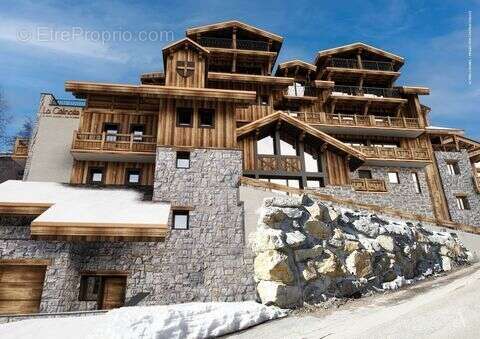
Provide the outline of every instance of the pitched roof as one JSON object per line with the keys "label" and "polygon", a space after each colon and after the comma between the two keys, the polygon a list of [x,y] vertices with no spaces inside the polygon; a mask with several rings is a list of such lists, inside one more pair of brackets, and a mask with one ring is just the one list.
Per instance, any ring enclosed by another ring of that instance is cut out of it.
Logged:
{"label": "pitched roof", "polygon": [[302,67],[313,71],[315,72],[317,68],[315,65],[314,65],[298,59],[294,59],[296,60],[292,60],[281,63],[278,65],[278,69],[282,69],[297,66]]}
{"label": "pitched roof", "polygon": [[319,58],[326,56],[361,48],[369,51],[376,54],[381,55],[390,59],[394,60],[403,64],[404,62],[404,58],[389,52],[375,47],[361,42],[354,43],[337,47],[320,51],[318,52],[314,63],[317,64]]}
{"label": "pitched roof", "polygon": [[237,129],[237,138],[241,137],[250,133],[263,126],[279,121],[281,121],[293,126],[306,132],[307,134],[319,139],[339,150],[351,155],[361,161],[365,161],[365,155],[361,152],[354,148],[323,132],[285,113],[280,111],[264,117],[241,127]]}
{"label": "pitched roof", "polygon": [[177,47],[177,46],[182,44],[187,43],[191,45],[200,51],[204,52],[204,53],[208,54],[210,53],[209,50],[200,45],[194,41],[186,37],[182,39],[181,39],[170,44],[164,47],[162,50],[163,53],[167,50]]}
{"label": "pitched roof", "polygon": [[266,31],[245,23],[235,20],[228,21],[222,22],[201,26],[190,28],[186,30],[186,35],[189,36],[193,34],[222,29],[233,27],[237,27],[255,34],[257,34],[281,43],[283,41],[283,37],[270,32]]}

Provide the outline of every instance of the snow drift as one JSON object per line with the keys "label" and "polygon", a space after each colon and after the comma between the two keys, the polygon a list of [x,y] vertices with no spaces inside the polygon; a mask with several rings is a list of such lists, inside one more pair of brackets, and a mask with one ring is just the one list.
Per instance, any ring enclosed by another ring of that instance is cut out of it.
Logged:
{"label": "snow drift", "polygon": [[252,301],[224,303],[220,302],[204,303],[191,303],[171,305],[119,308],[102,315],[66,318],[31,319],[0,325],[0,338],[5,339],[49,339],[58,338],[81,339],[124,339],[203,338],[209,338],[223,335],[245,329],[272,319],[286,316],[286,311],[275,307],[268,307]]}

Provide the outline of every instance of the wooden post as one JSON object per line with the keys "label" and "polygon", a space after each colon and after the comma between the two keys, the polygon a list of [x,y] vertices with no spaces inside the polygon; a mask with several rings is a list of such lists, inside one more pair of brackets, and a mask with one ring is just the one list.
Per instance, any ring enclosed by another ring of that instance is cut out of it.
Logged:
{"label": "wooden post", "polygon": [[232,47],[233,49],[237,49],[237,28],[235,27],[233,27],[232,32]]}
{"label": "wooden post", "polygon": [[356,55],[358,66],[359,69],[363,69],[362,59],[361,56],[362,50],[360,47],[357,51],[357,55]]}
{"label": "wooden post", "polygon": [[129,148],[130,146],[130,151],[133,152],[133,145],[134,137],[133,133],[131,134],[130,135],[130,143]]}
{"label": "wooden post", "polygon": [[260,133],[259,129],[256,129],[255,133],[254,148],[254,162],[255,178],[257,179],[259,178],[258,171],[258,149],[257,144],[259,137]]}
{"label": "wooden post", "polygon": [[274,151],[275,155],[281,155],[280,142],[280,133],[281,121],[278,121],[276,125],[274,139]]}
{"label": "wooden post", "polygon": [[307,180],[305,172],[306,172],[305,156],[304,151],[304,144],[305,134],[307,134],[303,131],[300,135],[299,137],[298,148],[298,155],[300,158],[301,170],[302,174],[301,181],[301,188],[306,188],[307,186]]}
{"label": "wooden post", "polygon": [[102,132],[101,147],[100,149],[102,150],[104,149],[104,145],[106,138],[106,132]]}

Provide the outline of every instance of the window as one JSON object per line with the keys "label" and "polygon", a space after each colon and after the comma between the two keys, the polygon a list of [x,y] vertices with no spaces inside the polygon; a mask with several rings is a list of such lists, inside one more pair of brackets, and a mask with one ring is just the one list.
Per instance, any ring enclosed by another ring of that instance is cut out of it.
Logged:
{"label": "window", "polygon": [[451,161],[447,162],[447,169],[449,174],[452,175],[459,175],[460,173],[460,169],[458,163],[458,161]]}
{"label": "window", "polygon": [[81,276],[80,288],[79,301],[97,301],[99,296],[101,283],[101,276]]}
{"label": "window", "polygon": [[399,177],[398,172],[388,172],[388,178],[390,183],[395,184],[399,184]]}
{"label": "window", "polygon": [[176,154],[176,167],[179,168],[190,168],[190,152],[178,151]]}
{"label": "window", "polygon": [[103,182],[103,168],[90,168],[89,171],[89,183],[92,184],[102,184]]}
{"label": "window", "polygon": [[189,211],[183,210],[174,210],[173,213],[173,229],[179,229],[184,230],[189,228]]}
{"label": "window", "polygon": [[260,95],[259,98],[259,104],[263,106],[268,106],[269,104],[269,96],[267,95]]}
{"label": "window", "polygon": [[140,170],[138,169],[128,169],[127,171],[126,180],[126,184],[129,185],[136,185],[140,184]]}
{"label": "window", "polygon": [[182,126],[192,126],[193,114],[193,108],[184,108],[181,107],[177,108],[177,125]]}
{"label": "window", "polygon": [[459,196],[456,196],[457,207],[461,210],[470,210],[470,206],[469,202],[467,198],[467,196],[463,195]]}
{"label": "window", "polygon": [[399,145],[396,143],[375,143],[371,146],[377,147],[386,148],[399,148]]}
{"label": "window", "polygon": [[358,170],[358,177],[362,179],[372,179],[372,174],[370,170]]}
{"label": "window", "polygon": [[257,154],[262,155],[274,155],[274,140],[272,136],[267,136],[257,141]]}
{"label": "window", "polygon": [[324,183],[322,178],[315,179],[313,178],[307,178],[307,188],[317,188],[324,187]]}
{"label": "window", "polygon": [[283,155],[287,155],[296,156],[297,154],[295,147],[295,142],[292,140],[289,142],[286,141],[281,139],[280,142],[280,154]]}
{"label": "window", "polygon": [[201,108],[198,110],[199,116],[199,126],[202,127],[214,127],[214,123],[215,109]]}
{"label": "window", "polygon": [[413,172],[412,174],[412,178],[414,185],[416,194],[417,193],[421,193],[421,188],[418,176],[419,175],[415,172]]}
{"label": "window", "polygon": [[305,162],[305,171],[308,172],[321,172],[320,169],[319,163],[318,154],[313,154],[313,152],[311,153],[306,150],[305,150],[304,154]]}
{"label": "window", "polygon": [[139,124],[132,124],[130,127],[130,132],[133,136],[133,141],[141,142],[143,139],[143,135],[145,131],[145,125]]}
{"label": "window", "polygon": [[106,141],[110,142],[114,142],[117,141],[117,136],[119,128],[119,126],[118,124],[110,123],[105,123],[104,126],[104,131],[106,134]]}

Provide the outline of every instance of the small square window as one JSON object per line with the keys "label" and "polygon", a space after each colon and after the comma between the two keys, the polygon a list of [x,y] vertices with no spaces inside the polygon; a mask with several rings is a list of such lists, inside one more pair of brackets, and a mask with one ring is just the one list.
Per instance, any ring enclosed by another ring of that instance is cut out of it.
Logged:
{"label": "small square window", "polygon": [[136,185],[140,184],[140,170],[138,169],[129,169],[128,171],[127,169],[126,184],[129,185]]}
{"label": "small square window", "polygon": [[185,230],[189,228],[189,211],[183,210],[174,210],[173,213],[173,229],[178,229]]}
{"label": "small square window", "polygon": [[372,174],[370,170],[358,170],[358,177],[362,179],[372,179]]}
{"label": "small square window", "polygon": [[103,169],[101,168],[91,168],[89,171],[89,183],[92,184],[102,184],[103,182]]}
{"label": "small square window", "polygon": [[101,283],[101,276],[82,276],[80,283],[80,290],[79,301],[97,301],[99,296]]}
{"label": "small square window", "polygon": [[457,207],[461,210],[470,210],[470,206],[469,202],[467,198],[467,196],[456,196]]}
{"label": "small square window", "polygon": [[215,110],[213,109],[205,108],[201,108],[198,110],[199,118],[199,126],[202,127],[212,127],[214,126],[214,122]]}
{"label": "small square window", "polygon": [[388,178],[390,183],[394,184],[398,184],[399,182],[399,177],[398,172],[388,172]]}
{"label": "small square window", "polygon": [[193,108],[184,108],[181,107],[177,108],[177,124],[180,126],[192,126],[193,114]]}
{"label": "small square window", "polygon": [[452,175],[459,175],[460,173],[460,169],[458,163],[458,161],[451,161],[447,162],[447,169],[449,174]]}
{"label": "small square window", "polygon": [[263,106],[268,106],[269,104],[269,96],[267,95],[260,95],[259,98],[259,104]]}
{"label": "small square window", "polygon": [[179,168],[190,168],[190,152],[184,152],[178,151],[176,155],[176,167]]}
{"label": "small square window", "polygon": [[415,192],[418,193],[416,194],[421,193],[421,188],[418,176],[419,175],[415,172],[412,173],[412,179],[414,184]]}

